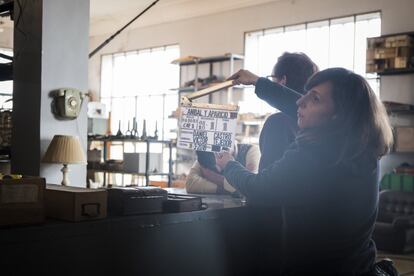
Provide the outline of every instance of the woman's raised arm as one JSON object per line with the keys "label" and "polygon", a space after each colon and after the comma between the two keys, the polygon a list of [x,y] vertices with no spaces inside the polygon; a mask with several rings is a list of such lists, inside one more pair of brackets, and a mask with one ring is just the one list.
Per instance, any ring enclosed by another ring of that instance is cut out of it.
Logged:
{"label": "woman's raised arm", "polygon": [[296,120],[297,118],[297,108],[296,101],[303,95],[291,89],[284,86],[271,81],[265,78],[261,78],[247,70],[240,70],[231,76],[228,80],[233,80],[234,84],[255,85],[256,87],[255,92],[257,96],[261,99],[265,101],[270,105],[276,108],[285,113],[289,116]]}

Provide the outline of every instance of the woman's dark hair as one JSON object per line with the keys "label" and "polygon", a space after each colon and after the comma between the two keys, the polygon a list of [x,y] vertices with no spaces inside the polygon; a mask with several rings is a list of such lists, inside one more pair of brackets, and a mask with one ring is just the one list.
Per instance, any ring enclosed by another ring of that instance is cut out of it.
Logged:
{"label": "woman's dark hair", "polygon": [[197,159],[197,160],[202,167],[207,168],[215,172],[219,172],[218,171],[216,167],[216,163],[214,153],[210,152],[200,151],[196,151]]}
{"label": "woman's dark hair", "polygon": [[340,153],[337,161],[351,161],[363,154],[368,153],[372,157],[378,158],[387,153],[392,145],[393,139],[393,135],[385,109],[365,79],[359,75],[343,68],[331,68],[316,73],[307,83],[305,87],[307,91],[320,84],[328,82],[332,85],[332,97],[334,102],[335,110],[334,118],[330,126],[326,127],[322,130],[313,130],[314,136],[327,135],[326,138],[331,139],[339,139],[344,142],[340,146]]}
{"label": "woman's dark hair", "polygon": [[318,67],[316,65],[306,54],[302,53],[293,53],[285,52],[279,57],[277,62],[274,66],[272,73],[273,76],[281,80],[285,75],[286,79],[286,86],[302,94],[304,93],[304,87],[307,81],[314,73],[318,71]]}

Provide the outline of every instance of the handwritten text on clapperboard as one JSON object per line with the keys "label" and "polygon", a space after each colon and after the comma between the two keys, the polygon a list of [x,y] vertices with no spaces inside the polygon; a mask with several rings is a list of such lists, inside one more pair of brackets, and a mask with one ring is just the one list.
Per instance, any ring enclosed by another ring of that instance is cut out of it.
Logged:
{"label": "handwritten text on clapperboard", "polygon": [[237,123],[237,111],[233,111],[214,109],[191,107],[181,107],[181,114],[179,135],[178,142],[178,147],[188,149],[217,152],[221,151],[224,148],[231,148],[234,142]]}

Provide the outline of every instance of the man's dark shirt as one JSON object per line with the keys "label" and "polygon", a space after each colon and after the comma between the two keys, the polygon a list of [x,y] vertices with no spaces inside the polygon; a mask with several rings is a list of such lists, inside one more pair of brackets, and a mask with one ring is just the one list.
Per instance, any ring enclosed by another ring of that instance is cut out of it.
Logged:
{"label": "man's dark shirt", "polygon": [[261,171],[270,165],[274,162],[282,158],[283,154],[287,149],[290,144],[294,141],[297,130],[298,130],[296,122],[291,118],[281,112],[270,115],[266,120],[262,130],[260,134],[259,144],[261,153],[261,157],[259,167],[259,171]]}

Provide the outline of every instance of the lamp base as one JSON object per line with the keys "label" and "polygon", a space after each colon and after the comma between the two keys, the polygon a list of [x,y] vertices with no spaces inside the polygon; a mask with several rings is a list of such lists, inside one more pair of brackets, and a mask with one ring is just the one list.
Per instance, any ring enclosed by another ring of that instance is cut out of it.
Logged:
{"label": "lamp base", "polygon": [[64,186],[68,186],[70,185],[70,181],[68,175],[69,170],[68,168],[68,164],[63,164],[63,169],[62,167],[61,171],[63,175],[63,178],[61,184]]}

